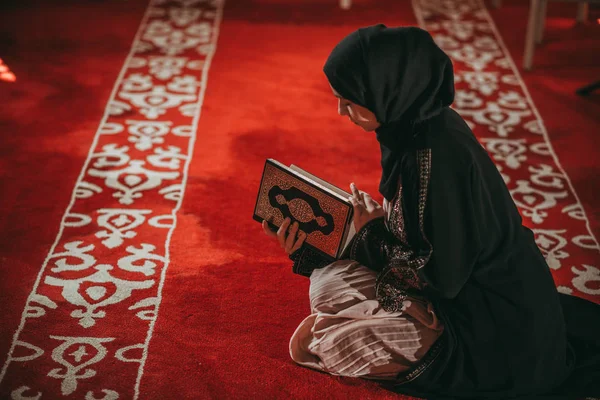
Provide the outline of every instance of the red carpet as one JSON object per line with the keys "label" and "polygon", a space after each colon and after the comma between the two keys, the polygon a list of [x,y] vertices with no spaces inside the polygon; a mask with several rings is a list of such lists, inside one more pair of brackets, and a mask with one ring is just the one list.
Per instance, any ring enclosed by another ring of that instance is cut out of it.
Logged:
{"label": "red carpet", "polygon": [[[519,63],[527,7],[508,2],[494,13],[503,42],[478,2],[415,0],[419,22],[408,2],[357,0],[350,11],[339,10],[336,1],[231,1],[225,5],[221,22],[219,1],[157,0],[147,9],[146,1],[63,2],[2,5],[0,27],[0,56],[17,80],[0,84],[2,146],[0,150],[0,304],[4,315],[0,330],[0,399],[52,398],[118,399],[289,398],[400,398],[371,382],[333,377],[296,366],[287,355],[287,340],[308,311],[307,280],[291,274],[289,261],[251,219],[258,182],[266,156],[297,164],[343,187],[352,181],[375,195],[379,173],[378,147],[373,137],[336,116],[335,101],[320,70],[328,52],[342,36],[360,26],[383,22],[389,25],[424,24],[455,60],[459,93],[454,107],[466,117],[506,177],[528,225],[532,227],[561,290],[600,302],[600,259],[597,242],[600,207],[594,196],[598,183],[598,146],[594,146],[600,108],[597,95],[585,100],[572,96],[574,88],[597,78],[598,53],[589,52],[592,65],[573,57],[573,66],[561,69],[550,53],[568,54],[578,33],[598,32],[594,26],[572,29],[549,24],[547,45],[536,52],[536,74],[518,75],[505,46]],[[593,49],[599,41],[587,40],[583,48]]]}

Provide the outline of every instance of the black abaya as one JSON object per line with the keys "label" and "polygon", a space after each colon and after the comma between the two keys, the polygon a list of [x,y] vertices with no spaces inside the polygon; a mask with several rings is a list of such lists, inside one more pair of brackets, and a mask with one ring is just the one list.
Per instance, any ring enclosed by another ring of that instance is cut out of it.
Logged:
{"label": "black abaya", "polygon": [[[431,259],[418,273],[425,286],[424,293],[435,304],[438,315],[444,322],[443,350],[431,367],[413,381],[397,389],[421,396],[442,395],[448,398],[499,398],[526,397],[565,390],[561,385],[576,371],[577,358],[569,341],[568,329],[575,330],[580,322],[591,323],[599,321],[600,313],[597,306],[582,300],[591,313],[585,320],[577,318],[579,311],[572,306],[564,310],[549,269],[534,240],[533,232],[522,225],[521,218],[499,173],[486,152],[478,143],[468,127],[456,113],[447,109],[428,123],[430,127],[425,142],[431,153],[431,173],[427,203],[425,233],[433,249]],[[595,365],[589,365],[576,373],[591,374]],[[590,383],[586,395],[597,394],[594,384]],[[568,325],[562,312],[569,313]]]}
{"label": "black abaya", "polygon": [[497,168],[461,117],[449,108],[454,96],[451,61],[435,44],[428,33],[417,28],[390,28],[379,25],[359,30],[346,37],[332,52],[324,68],[331,85],[345,98],[372,111],[382,125],[376,132],[382,151],[382,177],[379,190],[391,202],[402,206],[401,230],[405,230],[412,252],[397,251],[407,244],[378,218],[362,228],[353,244],[350,257],[380,273],[382,290],[377,292],[381,306],[392,311],[408,295],[423,296],[432,302],[445,327],[439,343],[414,371],[399,377],[395,389],[400,392],[430,398],[542,398],[537,396],[600,395],[600,306],[559,294],[543,256],[535,243],[533,233],[522,225],[521,217]]}

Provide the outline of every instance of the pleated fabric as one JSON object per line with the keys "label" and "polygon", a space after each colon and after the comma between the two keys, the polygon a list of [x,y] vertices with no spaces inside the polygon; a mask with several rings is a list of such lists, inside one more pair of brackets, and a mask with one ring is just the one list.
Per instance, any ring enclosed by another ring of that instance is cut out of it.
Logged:
{"label": "pleated fabric", "polygon": [[412,299],[407,299],[401,312],[390,313],[382,309],[375,298],[375,287],[376,273],[354,261],[348,260],[339,260],[322,269],[315,270],[312,274],[309,294],[310,298],[311,313],[297,328],[290,341],[290,356],[298,364],[334,375],[375,379],[393,379],[400,373],[408,370],[421,359],[441,334],[443,327],[430,304]]}

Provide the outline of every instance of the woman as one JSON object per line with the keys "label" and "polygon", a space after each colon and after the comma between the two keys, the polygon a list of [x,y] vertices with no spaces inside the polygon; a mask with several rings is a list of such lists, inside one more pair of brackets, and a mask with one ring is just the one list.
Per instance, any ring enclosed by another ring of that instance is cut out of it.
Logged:
{"label": "woman", "polygon": [[[394,380],[396,391],[428,398],[533,398],[539,396],[599,395],[600,377],[598,308],[595,304],[558,294],[547,265],[534,240],[532,232],[522,225],[521,217],[498,170],[461,117],[449,108],[454,98],[453,68],[450,60],[425,31],[417,28],[389,28],[378,24],[351,33],[334,48],[323,69],[339,102],[338,112],[367,131],[375,131],[381,150],[382,175],[379,189],[385,200],[382,207],[351,184],[356,236],[345,258],[328,265],[302,246],[305,236],[287,219],[276,234],[263,224],[266,233],[277,238],[294,262],[294,271],[310,277],[311,314],[296,330],[290,344],[291,357],[300,364],[337,375]],[[581,330],[584,317],[587,330]]]}

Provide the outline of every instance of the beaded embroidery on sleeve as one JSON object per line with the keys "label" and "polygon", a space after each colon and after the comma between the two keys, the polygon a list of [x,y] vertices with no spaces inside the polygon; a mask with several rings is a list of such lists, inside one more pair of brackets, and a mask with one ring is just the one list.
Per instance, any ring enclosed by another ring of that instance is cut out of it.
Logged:
{"label": "beaded embroidery on sleeve", "polygon": [[293,273],[307,277],[311,275],[313,270],[323,268],[335,260],[326,257],[310,249],[303,246],[288,257],[294,262],[292,269]]}
{"label": "beaded embroidery on sleeve", "polygon": [[431,149],[425,149],[417,151],[417,160],[419,168],[419,199],[418,214],[420,232],[428,248],[424,255],[416,255],[407,242],[402,209],[402,187],[400,186],[392,207],[388,224],[389,231],[398,239],[393,243],[382,239],[375,232],[382,228],[376,223],[367,224],[359,233],[353,246],[352,253],[354,260],[359,245],[369,241],[369,248],[378,248],[386,261],[383,269],[378,276],[376,284],[376,295],[379,302],[386,311],[392,312],[401,311],[404,301],[408,295],[418,293],[423,289],[423,285],[418,276],[418,270],[424,267],[430,259],[432,252],[432,246],[425,236],[424,225],[425,209],[430,178],[431,162]]}

